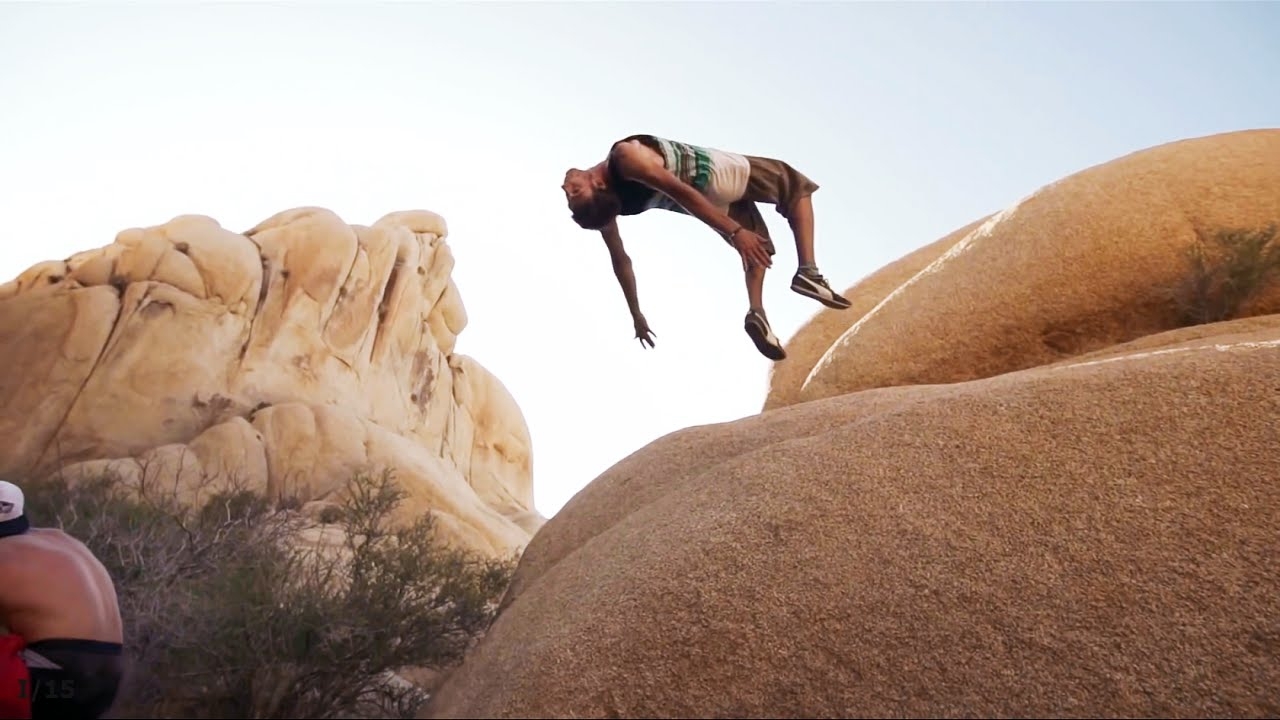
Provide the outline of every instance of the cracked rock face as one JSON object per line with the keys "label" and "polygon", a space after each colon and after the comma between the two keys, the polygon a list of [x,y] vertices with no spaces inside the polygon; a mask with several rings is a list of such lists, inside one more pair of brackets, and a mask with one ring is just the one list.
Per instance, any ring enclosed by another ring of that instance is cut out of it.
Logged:
{"label": "cracked rock face", "polygon": [[245,233],[231,232],[205,216],[183,215],[157,227],[126,229],[109,245],[31,267],[0,289],[0,327],[8,368],[0,380],[0,476],[24,477],[61,470],[69,473],[113,471],[130,483],[145,477],[172,478],[192,500],[225,481],[246,482],[275,494],[322,500],[358,470],[393,469],[410,495],[404,507],[410,513],[432,512],[453,540],[495,556],[520,549],[544,521],[533,506],[530,437],[521,411],[500,381],[471,358],[452,352],[468,317],[451,275],[453,264],[444,219],[425,210],[393,213],[368,226],[350,225],[324,208],[299,208],[275,215]]}

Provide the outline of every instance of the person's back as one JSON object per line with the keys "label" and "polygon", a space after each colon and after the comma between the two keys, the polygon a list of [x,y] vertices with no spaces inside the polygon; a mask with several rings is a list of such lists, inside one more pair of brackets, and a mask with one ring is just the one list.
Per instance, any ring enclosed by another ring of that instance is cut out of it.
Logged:
{"label": "person's back", "polygon": [[33,527],[24,534],[0,538],[0,608],[10,632],[21,635],[29,646],[50,638],[70,638],[117,643],[122,643],[123,629],[114,586],[106,570],[83,543],[58,529]]}
{"label": "person's back", "polygon": [[112,707],[124,674],[123,625],[114,585],[107,570],[83,543],[58,529],[30,528],[24,513],[22,491],[11,483],[0,481],[0,619],[11,635],[2,639],[13,653],[0,658],[0,676],[8,694],[15,684],[20,697],[3,697],[3,703],[30,702],[30,718],[99,718]]}

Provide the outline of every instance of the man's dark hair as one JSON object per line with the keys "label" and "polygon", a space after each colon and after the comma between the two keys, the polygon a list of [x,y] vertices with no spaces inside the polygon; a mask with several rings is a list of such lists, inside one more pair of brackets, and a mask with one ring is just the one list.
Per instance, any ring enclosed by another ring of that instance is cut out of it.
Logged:
{"label": "man's dark hair", "polygon": [[606,226],[617,216],[621,209],[621,202],[616,193],[609,189],[597,188],[591,195],[590,199],[573,209],[572,218],[581,227],[588,230],[599,230]]}

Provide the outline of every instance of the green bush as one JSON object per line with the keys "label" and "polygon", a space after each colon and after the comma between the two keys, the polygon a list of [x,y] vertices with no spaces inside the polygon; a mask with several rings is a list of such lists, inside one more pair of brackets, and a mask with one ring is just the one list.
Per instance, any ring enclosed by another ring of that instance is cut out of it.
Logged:
{"label": "green bush", "polygon": [[[424,691],[394,675],[405,668],[443,669],[458,662],[491,621],[514,566],[514,559],[495,561],[451,549],[436,541],[430,516],[408,525],[392,525],[390,517],[405,495],[389,473],[353,477],[343,504],[324,511],[329,527],[249,491],[225,491],[192,509],[152,487],[122,492],[118,479],[106,477],[70,482],[60,478],[25,484],[33,523],[59,527],[86,543],[112,573],[120,599],[131,671],[113,715],[140,718],[284,718],[411,717],[426,697]],[[326,532],[332,543],[300,542],[298,532]]]}
{"label": "green bush", "polygon": [[1223,229],[1209,238],[1200,233],[1197,241],[1187,249],[1188,273],[1174,291],[1180,325],[1187,326],[1218,322],[1236,318],[1244,304],[1258,295],[1273,280],[1280,277],[1280,243],[1275,243],[1276,227],[1272,225],[1262,230]]}

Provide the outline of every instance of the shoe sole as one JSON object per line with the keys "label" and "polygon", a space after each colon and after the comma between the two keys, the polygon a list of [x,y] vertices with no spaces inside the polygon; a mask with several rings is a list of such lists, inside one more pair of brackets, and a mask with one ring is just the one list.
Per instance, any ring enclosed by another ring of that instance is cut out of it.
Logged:
{"label": "shoe sole", "polygon": [[774,361],[779,361],[786,358],[785,350],[779,345],[774,345],[768,341],[765,329],[758,324],[749,320],[744,323],[744,327],[748,335],[752,340],[759,352],[768,358]]}
{"label": "shoe sole", "polygon": [[818,301],[828,307],[835,309],[847,309],[851,304],[846,300],[842,301],[838,299],[828,297],[804,285],[794,283],[790,286],[794,292]]}

